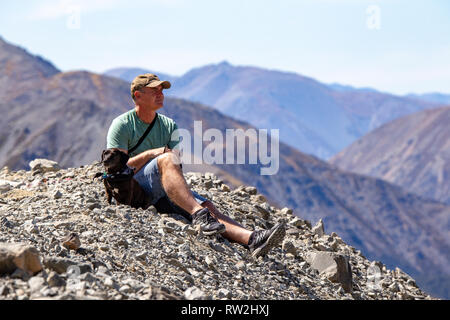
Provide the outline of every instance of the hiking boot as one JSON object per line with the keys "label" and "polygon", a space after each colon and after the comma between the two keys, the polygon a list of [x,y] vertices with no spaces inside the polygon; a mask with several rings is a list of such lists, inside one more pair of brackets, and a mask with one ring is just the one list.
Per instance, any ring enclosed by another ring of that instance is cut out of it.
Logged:
{"label": "hiking boot", "polygon": [[205,235],[212,235],[219,234],[225,232],[225,225],[218,222],[210,213],[209,209],[208,208],[204,208],[200,210],[193,214],[193,218],[192,223],[194,226],[199,224],[202,231]]}
{"label": "hiking boot", "polygon": [[248,246],[250,250],[252,257],[256,258],[260,256],[266,255],[270,250],[278,245],[283,239],[285,235],[285,228],[284,224],[277,224],[268,230],[264,230],[254,231],[251,236],[249,242]]}

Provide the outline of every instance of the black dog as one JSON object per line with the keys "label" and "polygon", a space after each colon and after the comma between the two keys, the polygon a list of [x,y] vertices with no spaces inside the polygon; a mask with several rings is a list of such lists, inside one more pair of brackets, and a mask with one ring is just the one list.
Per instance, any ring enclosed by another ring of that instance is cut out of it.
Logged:
{"label": "black dog", "polygon": [[147,195],[138,182],[133,179],[134,170],[126,165],[130,157],[125,153],[116,148],[111,148],[109,149],[103,150],[101,159],[106,172],[102,173],[97,173],[94,177],[94,179],[100,177],[103,179],[108,203],[111,204],[112,197],[116,198],[117,203],[128,205],[135,208],[141,208],[146,209],[150,206],[151,202],[149,195]]}

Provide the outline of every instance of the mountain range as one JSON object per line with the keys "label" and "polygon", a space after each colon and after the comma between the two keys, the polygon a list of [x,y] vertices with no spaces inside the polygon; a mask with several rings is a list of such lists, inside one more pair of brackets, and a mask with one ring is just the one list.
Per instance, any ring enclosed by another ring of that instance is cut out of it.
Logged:
{"label": "mountain range", "polygon": [[384,180],[392,182],[418,194],[450,204],[450,106],[426,110],[394,120],[374,130],[355,142],[332,158],[329,162],[342,169],[362,174],[378,177]]}
{"label": "mountain range", "polygon": [[442,105],[450,105],[450,94],[436,93],[435,91],[435,93],[415,94],[410,94],[406,95],[407,97],[414,98],[431,102]]}
{"label": "mountain range", "polygon": [[[258,128],[267,129],[280,129],[280,140],[303,152],[311,154],[323,159],[328,159],[368,132],[398,117],[422,110],[435,107],[436,103],[405,96],[397,96],[367,88],[360,89],[337,84],[328,85],[293,72],[285,72],[248,66],[234,66],[225,61],[217,64],[212,64],[192,69],[181,76],[172,79],[173,86],[168,95],[202,103],[212,107],[233,118],[245,121]],[[126,74],[122,69],[122,79],[129,81],[140,73],[133,73],[130,68]],[[113,71],[106,71],[105,75],[113,75]]]}
{"label": "mountain range", "polygon": [[[380,260],[388,266],[397,266],[416,277],[420,286],[438,296],[448,296],[449,262],[450,242],[448,236],[450,206],[416,195],[383,180],[344,171],[311,155],[299,151],[284,143],[279,144],[279,172],[274,175],[260,175],[261,164],[196,166],[198,170],[215,172],[222,180],[235,186],[240,184],[253,185],[273,203],[293,209],[295,215],[316,223],[322,217],[327,233],[335,231],[347,242],[359,249],[366,256],[374,260]],[[64,167],[80,166],[98,160],[105,145],[106,132],[113,118],[133,107],[129,91],[129,83],[119,79],[84,71],[60,72],[47,61],[0,39],[0,81],[8,85],[2,89],[0,109],[3,115],[0,121],[0,168],[5,165],[15,170],[26,168],[30,160],[43,157],[54,160]],[[214,128],[224,133],[226,129],[252,129],[252,124],[231,118],[211,107],[184,99],[167,97],[161,113],[175,119],[180,127],[192,131],[194,120],[203,120],[203,129]],[[34,75],[28,79],[14,75]],[[311,79],[302,81],[313,83]],[[438,286],[429,285],[438,282]]]}
{"label": "mountain range", "polygon": [[134,78],[138,75],[146,73],[150,73],[158,75],[158,77],[162,80],[167,80],[173,82],[179,77],[174,76],[164,73],[135,67],[135,68],[120,67],[118,68],[114,68],[104,72],[104,75],[107,75],[113,77],[119,78],[131,83]]}

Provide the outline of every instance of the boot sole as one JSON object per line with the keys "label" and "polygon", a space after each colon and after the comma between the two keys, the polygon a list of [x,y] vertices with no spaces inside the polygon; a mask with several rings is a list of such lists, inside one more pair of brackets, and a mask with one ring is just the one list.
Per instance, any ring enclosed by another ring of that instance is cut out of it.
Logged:
{"label": "boot sole", "polygon": [[281,226],[273,232],[266,241],[265,243],[258,248],[253,251],[252,256],[252,257],[256,258],[260,256],[265,255],[274,247],[276,246],[284,239],[285,235],[285,226]]}

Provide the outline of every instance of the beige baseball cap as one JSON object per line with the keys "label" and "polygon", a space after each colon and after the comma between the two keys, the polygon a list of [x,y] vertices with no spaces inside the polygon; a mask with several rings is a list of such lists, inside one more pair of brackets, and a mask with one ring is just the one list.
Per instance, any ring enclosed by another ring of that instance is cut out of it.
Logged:
{"label": "beige baseball cap", "polygon": [[171,87],[171,83],[168,81],[161,81],[157,75],[156,75],[148,73],[137,76],[132,82],[131,85],[131,96],[134,97],[134,92],[144,87],[156,87],[160,85],[165,89],[169,89]]}

